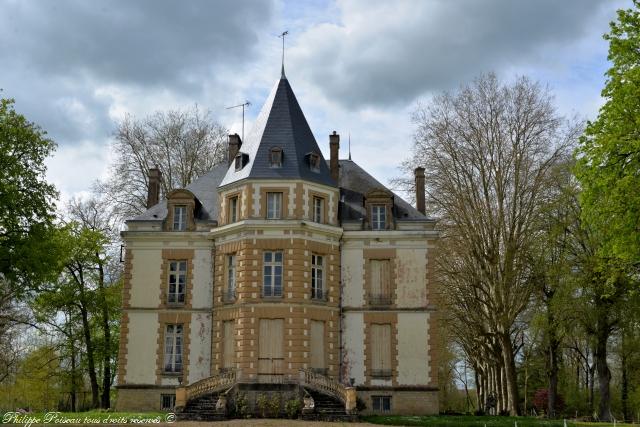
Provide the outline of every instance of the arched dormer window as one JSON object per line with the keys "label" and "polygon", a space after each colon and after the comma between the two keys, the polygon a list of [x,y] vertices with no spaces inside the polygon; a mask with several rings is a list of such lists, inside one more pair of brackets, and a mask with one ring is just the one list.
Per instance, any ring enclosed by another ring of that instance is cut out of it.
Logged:
{"label": "arched dormer window", "polygon": [[274,168],[278,168],[282,167],[283,153],[282,149],[279,147],[272,147],[269,152],[269,161],[270,167]]}
{"label": "arched dormer window", "polygon": [[320,172],[320,167],[321,157],[318,153],[314,152],[309,152],[306,156],[308,160],[309,168],[314,172]]}
{"label": "arched dormer window", "polygon": [[393,198],[393,193],[383,188],[376,188],[366,193],[364,202],[366,213],[366,228],[377,231],[390,230],[394,229],[393,207],[394,203]]}

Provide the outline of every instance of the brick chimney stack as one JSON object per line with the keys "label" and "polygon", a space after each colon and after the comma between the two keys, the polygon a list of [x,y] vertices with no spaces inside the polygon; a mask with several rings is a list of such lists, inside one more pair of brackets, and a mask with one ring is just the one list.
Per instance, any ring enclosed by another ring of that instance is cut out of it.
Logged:
{"label": "brick chimney stack", "polygon": [[228,166],[233,162],[241,147],[242,141],[239,135],[236,133],[228,136]]}
{"label": "brick chimney stack", "polygon": [[330,142],[330,173],[333,180],[338,184],[339,176],[339,146],[340,136],[335,131],[329,136]]}
{"label": "brick chimney stack", "polygon": [[419,167],[414,170],[415,176],[416,202],[416,207],[422,214],[426,214],[425,197],[425,168]]}
{"label": "brick chimney stack", "polygon": [[162,175],[160,170],[156,167],[149,169],[148,174],[148,186],[147,209],[155,205],[159,202],[160,190]]}

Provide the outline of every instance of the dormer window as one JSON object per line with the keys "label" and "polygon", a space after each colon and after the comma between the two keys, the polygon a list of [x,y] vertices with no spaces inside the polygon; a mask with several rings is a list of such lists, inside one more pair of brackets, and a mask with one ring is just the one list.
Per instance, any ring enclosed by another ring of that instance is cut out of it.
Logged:
{"label": "dormer window", "polygon": [[319,154],[317,153],[308,153],[308,157],[309,165],[310,169],[315,172],[320,172],[320,166],[321,158]]}
{"label": "dormer window", "polygon": [[282,161],[283,153],[282,149],[278,147],[275,147],[270,150],[269,156],[270,167],[274,168],[278,168],[282,167]]}
{"label": "dormer window", "polygon": [[183,205],[174,205],[173,226],[173,231],[185,231],[186,229],[187,220],[186,216],[187,212],[187,207]]}
{"label": "dormer window", "polygon": [[238,171],[242,169],[248,162],[249,155],[248,154],[239,152],[236,156],[234,160],[235,171]]}

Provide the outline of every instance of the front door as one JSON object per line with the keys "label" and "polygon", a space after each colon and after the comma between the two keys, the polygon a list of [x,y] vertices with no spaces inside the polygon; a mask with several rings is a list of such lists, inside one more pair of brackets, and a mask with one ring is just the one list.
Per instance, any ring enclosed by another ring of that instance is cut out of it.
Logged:
{"label": "front door", "polygon": [[284,374],[283,339],[284,319],[260,319],[259,347],[258,368],[258,381],[266,383],[282,383]]}

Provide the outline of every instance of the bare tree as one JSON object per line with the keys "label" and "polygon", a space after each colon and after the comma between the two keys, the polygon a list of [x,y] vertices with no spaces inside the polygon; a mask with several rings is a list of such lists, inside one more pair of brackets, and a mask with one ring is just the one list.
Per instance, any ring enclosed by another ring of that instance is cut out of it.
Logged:
{"label": "bare tree", "polygon": [[443,255],[440,259],[441,282],[453,314],[461,324],[459,330],[473,334],[466,344],[467,349],[483,359],[471,362],[489,377],[477,381],[487,383],[498,399],[498,408],[514,415],[520,413],[515,361],[519,332],[517,321],[529,303],[534,285],[528,255],[538,233],[539,222],[550,185],[552,167],[565,158],[577,136],[578,126],[563,126],[564,122],[555,110],[548,90],[524,77],[518,78],[513,83],[501,83],[494,74],[484,75],[453,93],[445,93],[435,97],[429,105],[418,107],[413,118],[418,127],[415,139],[414,156],[404,164],[408,170],[420,165],[426,167],[427,197],[430,210],[440,218],[443,231]]}
{"label": "bare tree", "polygon": [[127,115],[118,125],[112,146],[113,156],[109,179],[97,185],[99,192],[105,195],[109,203],[122,219],[144,212],[146,206],[148,183],[148,169],[155,166],[161,170],[163,179],[161,185],[163,195],[176,188],[183,188],[217,164],[224,160],[226,152],[225,145],[227,130],[215,121],[209,112],[202,112],[195,106],[187,110],[158,111],[142,120]]}

